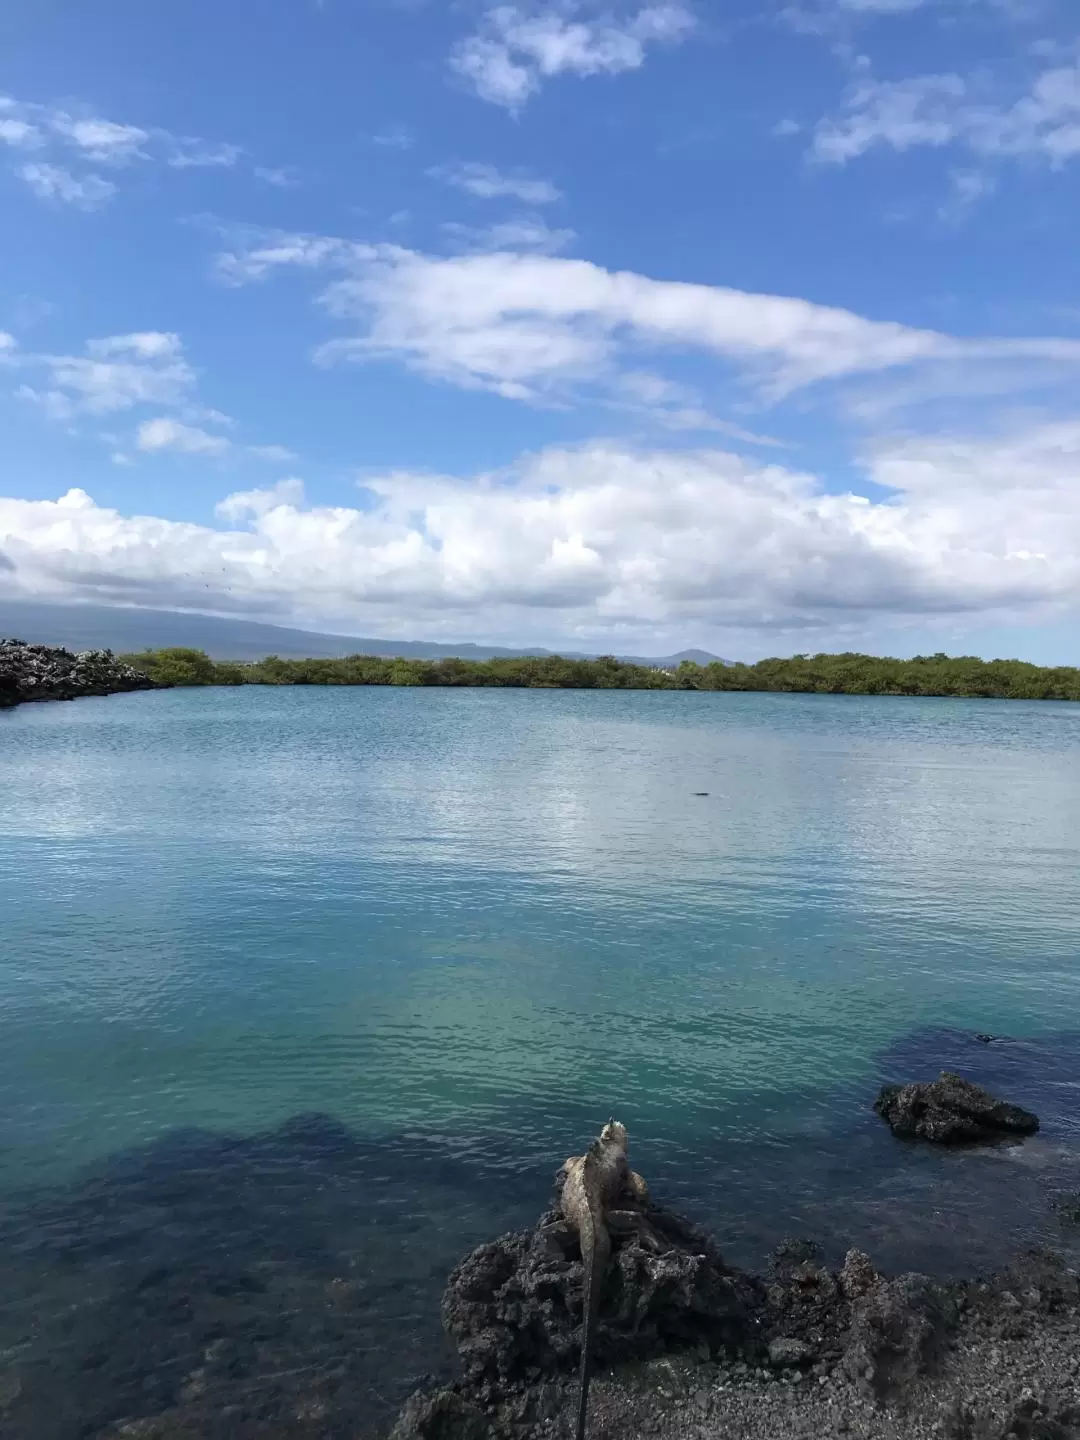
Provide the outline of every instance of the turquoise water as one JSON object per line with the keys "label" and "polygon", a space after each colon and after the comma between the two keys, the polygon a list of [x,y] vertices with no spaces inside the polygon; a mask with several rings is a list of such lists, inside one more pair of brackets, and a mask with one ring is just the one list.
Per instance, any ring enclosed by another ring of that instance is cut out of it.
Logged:
{"label": "turquoise water", "polygon": [[[666,1197],[693,1210],[747,1259],[794,1226],[865,1239],[928,1264],[973,1263],[1046,1224],[1032,1208],[1075,1164],[1080,948],[1080,705],[666,693],[253,688],[144,694],[19,709],[0,716],[0,1253],[21,1299],[0,1316],[0,1396],[5,1352],[23,1367],[11,1415],[27,1435],[94,1433],[95,1418],[167,1411],[183,1389],[171,1313],[138,1278],[164,1268],[183,1287],[209,1249],[287,1271],[295,1313],[324,1306],[309,1284],[350,1283],[349,1343],[379,1355],[380,1384],[340,1399],[342,1434],[378,1417],[437,1349],[437,1289],[461,1249],[542,1209],[553,1169],[612,1112],[629,1124],[639,1166]],[[1008,1084],[1048,1121],[1032,1148],[956,1162],[898,1146],[866,1111],[881,1079],[931,1074],[945,1062]],[[156,1326],[155,1384],[101,1373],[85,1395],[69,1374],[72,1413],[49,1432],[39,1402],[41,1322],[30,1341],[27,1314],[69,1316],[76,1307],[84,1346],[123,1347],[126,1326]],[[951,1198],[963,1197],[964,1216],[938,1224]],[[306,1353],[299,1330],[278,1346]],[[117,1308],[123,1284],[144,1299]],[[984,1047],[974,1030],[1010,1038]]]}

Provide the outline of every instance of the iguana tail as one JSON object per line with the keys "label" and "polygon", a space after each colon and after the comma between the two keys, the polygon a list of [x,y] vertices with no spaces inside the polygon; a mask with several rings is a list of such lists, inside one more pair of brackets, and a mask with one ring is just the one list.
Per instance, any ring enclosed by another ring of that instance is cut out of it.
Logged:
{"label": "iguana tail", "polygon": [[605,1269],[610,1254],[611,1244],[602,1214],[596,1214],[590,1204],[580,1235],[584,1272],[582,1334],[579,1379],[579,1398],[576,1433],[576,1440],[584,1440],[585,1434],[592,1355],[600,1290]]}

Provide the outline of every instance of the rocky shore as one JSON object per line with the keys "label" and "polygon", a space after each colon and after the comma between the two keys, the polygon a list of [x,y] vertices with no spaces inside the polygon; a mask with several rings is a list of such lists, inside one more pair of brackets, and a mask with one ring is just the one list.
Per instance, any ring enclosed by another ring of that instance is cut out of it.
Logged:
{"label": "rocky shore", "polygon": [[[880,1276],[867,1256],[852,1249],[838,1271],[825,1266],[812,1243],[788,1241],[773,1255],[766,1275],[749,1275],[728,1267],[707,1236],[666,1210],[651,1206],[647,1216],[667,1248],[652,1255],[632,1238],[616,1252],[602,1307],[589,1433],[594,1440],[928,1440],[1080,1440],[1080,1276],[1054,1255],[1030,1251],[993,1279],[940,1284],[920,1275]],[[390,1440],[528,1440],[572,1435],[581,1266],[554,1210],[533,1228],[477,1248],[452,1274],[443,1301],[443,1324],[457,1346],[463,1377],[453,1385],[418,1393],[406,1404]]]}
{"label": "rocky shore", "polygon": [[11,708],[26,701],[66,700],[157,688],[156,683],[143,673],[118,662],[110,651],[102,650],[74,653],[65,649],[36,645],[13,639],[0,640],[0,709]]}

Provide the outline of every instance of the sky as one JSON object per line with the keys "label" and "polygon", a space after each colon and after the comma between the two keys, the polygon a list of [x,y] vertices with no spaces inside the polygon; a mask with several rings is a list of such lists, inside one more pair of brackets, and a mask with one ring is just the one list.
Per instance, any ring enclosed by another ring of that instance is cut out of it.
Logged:
{"label": "sky", "polygon": [[185,609],[375,636],[663,654],[692,645],[737,658],[854,648],[897,654],[948,651],[1080,664],[1080,15],[1073,0],[676,0],[494,4],[424,0],[182,0],[33,0],[0,14],[0,595]]}

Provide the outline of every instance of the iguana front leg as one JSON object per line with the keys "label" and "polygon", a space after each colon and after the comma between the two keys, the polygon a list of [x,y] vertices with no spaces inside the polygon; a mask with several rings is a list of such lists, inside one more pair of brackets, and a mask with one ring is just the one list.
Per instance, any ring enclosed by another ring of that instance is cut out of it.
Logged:
{"label": "iguana front leg", "polygon": [[642,1247],[652,1253],[661,1253],[665,1247],[656,1235],[646,1216],[639,1210],[607,1210],[606,1217],[608,1228],[612,1235],[621,1238],[636,1234]]}
{"label": "iguana front leg", "polygon": [[627,1186],[635,1201],[642,1206],[647,1206],[650,1201],[650,1195],[648,1185],[642,1176],[631,1169],[628,1173]]}

